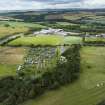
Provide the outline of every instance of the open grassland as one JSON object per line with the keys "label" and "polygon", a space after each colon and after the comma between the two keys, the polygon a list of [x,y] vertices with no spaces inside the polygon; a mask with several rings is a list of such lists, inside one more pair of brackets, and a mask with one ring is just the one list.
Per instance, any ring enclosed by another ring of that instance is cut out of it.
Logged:
{"label": "open grassland", "polygon": [[81,16],[80,16],[76,14],[74,15],[75,14],[71,15],[72,14],[68,15],[70,14],[65,14],[64,17],[64,19],[70,20],[74,20],[81,19]]}
{"label": "open grassland", "polygon": [[56,24],[65,26],[72,25],[70,26],[77,25],[75,23],[65,22],[56,22]]}
{"label": "open grassland", "polygon": [[87,37],[85,41],[88,42],[105,42],[105,38],[101,37]]}
{"label": "open grassland", "polygon": [[10,65],[4,64],[0,64],[0,78],[3,77],[7,76],[16,75],[16,71],[17,65]]}
{"label": "open grassland", "polygon": [[3,76],[11,75],[15,75],[16,73],[16,68],[17,68],[19,64],[23,63],[23,59],[25,54],[27,51],[27,49],[23,48],[16,48],[4,47],[0,47],[0,77]]}
{"label": "open grassland", "polygon": [[22,27],[23,26],[14,28],[10,27],[7,27],[9,28],[2,26],[0,26],[0,38],[11,35],[12,34],[18,33],[19,31],[19,33],[23,32],[23,33],[28,31],[28,28]]}
{"label": "open grassland", "polygon": [[63,37],[55,36],[56,35],[48,36],[50,35],[45,36],[41,35],[43,36],[31,37],[25,37],[19,38],[9,43],[9,45],[15,45],[13,46],[22,45],[28,46],[31,45],[43,45],[41,46],[46,45],[58,45],[62,43],[63,41]]}
{"label": "open grassland", "polygon": [[59,90],[48,92],[42,96],[34,100],[35,99],[26,102],[22,105],[95,105],[102,100],[105,99],[105,52],[105,47],[83,47],[80,52],[81,54],[81,72],[79,80],[72,84],[61,88]]}
{"label": "open grassland", "polygon": [[86,16],[86,18],[81,21],[84,21],[88,23],[98,23],[105,24],[105,16],[97,16],[94,14],[92,15]]}
{"label": "open grassland", "polygon": [[18,22],[13,22],[9,21],[11,22],[7,21],[0,21],[0,38],[13,34],[18,33],[23,33],[28,32],[30,28],[44,28],[44,26],[37,24],[32,23]]}
{"label": "open grassland", "polygon": [[43,45],[41,46],[46,45],[61,45],[68,44],[68,45],[81,43],[82,41],[80,37],[76,37],[70,36],[66,37],[54,35],[49,35],[45,36],[43,35],[41,36],[42,35],[35,37],[22,37],[12,41],[9,43],[8,44],[8,45],[13,46],[20,46],[18,45],[22,46],[21,45],[25,46],[36,45]]}
{"label": "open grassland", "polygon": [[99,16],[95,14],[97,13],[91,13],[87,12],[89,13],[83,12],[74,14],[70,13],[67,13],[62,15],[64,19],[74,21],[79,20],[83,22],[90,23],[100,23],[105,24],[105,16]]}
{"label": "open grassland", "polygon": [[83,12],[79,13],[72,13],[74,14],[71,13],[63,14],[64,19],[71,20],[77,20],[82,18],[83,17],[91,17],[95,16],[95,14]]}
{"label": "open grassland", "polygon": [[81,37],[69,36],[67,37],[65,37],[64,40],[64,44],[81,44],[82,42],[82,38]]}
{"label": "open grassland", "polygon": [[32,28],[37,27],[42,27],[42,28],[46,27],[36,23],[31,23],[19,22],[7,21],[0,21],[0,25],[5,26],[3,25],[8,24],[13,27],[18,26],[30,27],[34,27]]}

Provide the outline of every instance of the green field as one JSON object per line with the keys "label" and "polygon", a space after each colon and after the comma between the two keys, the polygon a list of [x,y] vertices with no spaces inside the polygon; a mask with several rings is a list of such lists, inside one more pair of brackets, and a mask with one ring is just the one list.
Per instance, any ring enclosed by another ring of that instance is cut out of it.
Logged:
{"label": "green field", "polygon": [[16,75],[16,70],[18,66],[16,65],[10,65],[4,64],[0,64],[0,78],[6,76]]}
{"label": "green field", "polygon": [[19,38],[9,43],[9,45],[16,45],[14,46],[19,45],[27,45],[25,46],[30,45],[58,45],[62,43],[63,42],[63,38],[58,36],[53,35],[51,36],[47,35],[49,36],[44,36],[30,37],[25,37]]}
{"label": "green field", "polygon": [[61,25],[67,26],[70,25],[75,25],[77,24],[66,22],[56,22],[56,24]]}
{"label": "green field", "polygon": [[20,32],[24,33],[28,31],[29,31],[30,28],[36,28],[34,29],[38,28],[42,28],[46,27],[39,24],[32,23],[18,22],[4,21],[0,21],[0,38],[13,34],[18,33],[22,33]]}
{"label": "green field", "polygon": [[[48,92],[45,94],[35,99],[26,102],[22,105],[96,105],[96,104],[104,99],[105,99],[105,70],[104,72],[105,66],[105,47],[83,47],[81,50],[81,69],[80,79],[74,83],[70,85],[63,87],[58,90]],[[102,82],[103,84],[103,85],[101,84]]]}
{"label": "green field", "polygon": [[37,45],[43,45],[41,46],[46,45],[59,45],[70,44],[74,44],[81,43],[81,41],[82,41],[80,37],[71,37],[73,36],[67,37],[53,35],[49,35],[45,36],[43,35],[41,36],[42,35],[35,37],[22,37],[12,41],[9,43],[8,44],[8,45],[13,46],[24,45],[22,46],[26,45],[24,46]]}
{"label": "green field", "polygon": [[87,37],[85,41],[88,42],[102,42],[100,41],[105,42],[105,38],[101,37]]}
{"label": "green field", "polygon": [[82,38],[81,37],[69,36],[67,37],[65,37],[64,40],[64,44],[78,44],[82,43]]}

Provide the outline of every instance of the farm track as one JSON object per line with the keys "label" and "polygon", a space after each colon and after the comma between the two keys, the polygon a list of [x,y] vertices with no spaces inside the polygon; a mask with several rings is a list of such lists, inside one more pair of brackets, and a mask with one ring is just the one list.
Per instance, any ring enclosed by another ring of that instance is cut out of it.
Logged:
{"label": "farm track", "polygon": [[0,45],[4,45],[4,44],[8,43],[8,42],[20,37],[21,37],[21,34],[16,35],[18,34],[14,35],[13,35],[5,38],[1,40],[0,41]]}

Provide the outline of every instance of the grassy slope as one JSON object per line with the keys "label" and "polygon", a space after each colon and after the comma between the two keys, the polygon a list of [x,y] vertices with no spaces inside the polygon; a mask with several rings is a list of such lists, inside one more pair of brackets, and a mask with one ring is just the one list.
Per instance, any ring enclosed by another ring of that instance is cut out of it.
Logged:
{"label": "grassy slope", "polygon": [[11,35],[12,34],[14,34],[18,32],[27,32],[28,30],[28,28],[26,27],[15,27],[17,28],[7,27],[9,28],[2,26],[0,26],[0,38]]}
{"label": "grassy slope", "polygon": [[[30,27],[35,28],[41,27],[44,28],[44,26],[37,24],[32,23],[18,22],[14,22],[4,21],[0,21],[0,38],[4,37],[5,36],[19,32],[27,32],[28,31]],[[9,27],[5,27],[5,24],[9,24],[10,26]]]}
{"label": "grassy slope", "polygon": [[27,101],[27,102],[22,105],[97,105],[95,104],[101,101],[101,100],[105,99],[105,86],[103,86],[97,87],[97,83],[101,83],[105,81],[105,74],[104,68],[105,70],[105,63],[104,65],[105,59],[105,47],[85,47],[81,49],[81,53],[82,61],[81,60],[82,67],[82,71],[80,77],[80,79],[74,83],[70,85],[61,88],[61,89],[54,91],[48,92],[42,96],[34,100]]}

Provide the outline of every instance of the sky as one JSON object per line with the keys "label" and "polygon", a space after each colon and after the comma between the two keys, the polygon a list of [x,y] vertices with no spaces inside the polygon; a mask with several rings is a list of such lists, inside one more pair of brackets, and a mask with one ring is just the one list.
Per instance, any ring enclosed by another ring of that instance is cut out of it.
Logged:
{"label": "sky", "polygon": [[21,10],[34,9],[32,10],[41,9],[59,9],[63,8],[61,9],[74,8],[86,8],[90,9],[97,8],[105,8],[105,0],[0,0],[0,10]]}

